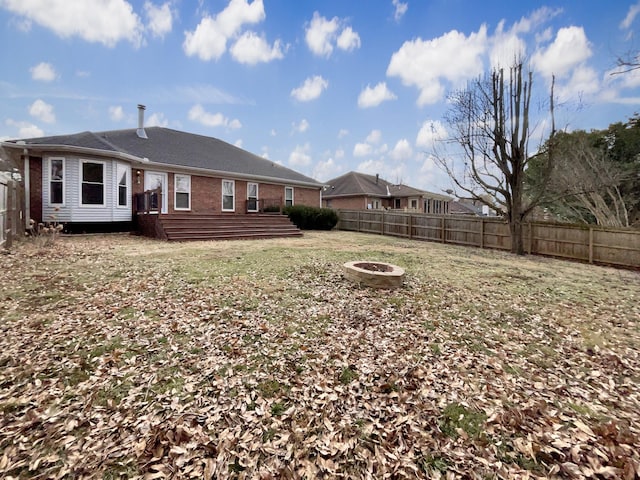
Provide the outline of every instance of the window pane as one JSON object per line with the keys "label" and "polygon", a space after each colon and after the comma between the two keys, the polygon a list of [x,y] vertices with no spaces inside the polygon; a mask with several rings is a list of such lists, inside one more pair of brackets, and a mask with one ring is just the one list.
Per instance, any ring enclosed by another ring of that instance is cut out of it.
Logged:
{"label": "window pane", "polygon": [[187,193],[177,192],[176,195],[176,200],[175,198],[176,203],[175,208],[182,209],[188,209],[189,207],[189,194]]}
{"label": "window pane", "polygon": [[177,192],[183,192],[188,193],[190,190],[190,177],[188,176],[180,175],[176,175],[175,180],[175,187]]}
{"label": "window pane", "polygon": [[253,198],[257,197],[257,184],[253,183],[249,183],[248,186],[248,198]]}
{"label": "window pane", "polygon": [[51,181],[63,181],[63,163],[62,159],[51,159]]}
{"label": "window pane", "polygon": [[223,195],[233,195],[233,183],[228,181],[223,181],[222,188],[223,186]]}
{"label": "window pane", "polygon": [[86,182],[99,183],[103,183],[103,164],[86,162],[83,165],[83,181]]}
{"label": "window pane", "polygon": [[223,209],[226,210],[233,210],[233,196],[224,195],[223,198]]}
{"label": "window pane", "polygon": [[127,174],[126,170],[123,172],[122,172],[121,176],[118,183],[119,183],[120,186],[125,186],[126,188],[127,182]]}
{"label": "window pane", "polygon": [[103,185],[99,184],[91,184],[83,183],[82,188],[82,203],[85,204],[95,205],[99,205],[103,204],[104,192]]}
{"label": "window pane", "polygon": [[120,185],[118,189],[118,205],[121,206],[126,206],[127,204],[127,189],[126,185],[124,186]]}
{"label": "window pane", "polygon": [[63,186],[62,182],[50,182],[50,203],[55,204],[59,204],[63,203]]}

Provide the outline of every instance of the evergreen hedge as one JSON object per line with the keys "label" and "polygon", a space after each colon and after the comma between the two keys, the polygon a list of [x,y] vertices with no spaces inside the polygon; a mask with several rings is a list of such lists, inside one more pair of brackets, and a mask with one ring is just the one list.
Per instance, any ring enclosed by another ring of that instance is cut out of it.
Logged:
{"label": "evergreen hedge", "polygon": [[329,208],[312,207],[303,205],[296,205],[283,208],[283,211],[296,226],[303,230],[330,230],[334,228],[338,221],[338,216],[337,212]]}

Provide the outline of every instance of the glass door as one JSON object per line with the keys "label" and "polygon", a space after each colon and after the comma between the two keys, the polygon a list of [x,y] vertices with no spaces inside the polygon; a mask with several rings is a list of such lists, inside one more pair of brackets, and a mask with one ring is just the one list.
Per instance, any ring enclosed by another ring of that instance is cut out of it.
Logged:
{"label": "glass door", "polygon": [[[144,184],[145,191],[161,189],[161,213],[167,213],[168,209],[168,177],[167,173],[159,172],[145,171]],[[154,193],[150,195],[151,209],[158,209],[158,195]]]}

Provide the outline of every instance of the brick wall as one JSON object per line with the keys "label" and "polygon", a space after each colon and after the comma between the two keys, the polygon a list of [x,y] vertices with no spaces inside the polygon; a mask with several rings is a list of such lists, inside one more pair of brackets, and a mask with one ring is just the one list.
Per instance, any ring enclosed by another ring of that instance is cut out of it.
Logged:
{"label": "brick wall", "polygon": [[[191,213],[222,213],[222,190],[222,178],[207,177],[191,175]],[[228,212],[237,214],[246,213],[247,189],[247,183],[258,183],[258,199],[276,199],[284,203],[285,191],[285,185],[281,185],[253,182],[224,177],[224,179],[234,180],[235,186],[235,212]],[[320,206],[320,189],[316,189],[294,186],[294,204],[314,206]],[[180,210],[175,211],[175,200],[174,196],[175,186],[175,173],[168,173],[168,213],[185,212]],[[140,185],[136,180],[136,168],[132,172],[134,194],[143,192],[144,182],[144,171],[140,169]]]}
{"label": "brick wall", "polygon": [[42,189],[43,161],[42,157],[29,157],[29,194],[30,210],[29,214],[32,219],[37,222],[42,222],[42,204],[43,206]]}
{"label": "brick wall", "polygon": [[360,196],[355,196],[353,197],[345,197],[329,199],[323,199],[323,206],[335,209],[350,209],[354,210],[365,209],[367,208],[367,201],[366,197]]}

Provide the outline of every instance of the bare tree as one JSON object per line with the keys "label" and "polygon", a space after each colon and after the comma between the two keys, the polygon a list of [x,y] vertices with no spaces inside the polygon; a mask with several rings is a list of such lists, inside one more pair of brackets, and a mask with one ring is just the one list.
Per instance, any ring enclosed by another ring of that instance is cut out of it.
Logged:
{"label": "bare tree", "polygon": [[630,176],[630,172],[625,170],[621,165],[607,157],[606,148],[595,146],[589,138],[589,134],[582,130],[559,136],[556,143],[556,159],[552,178],[546,190],[544,202],[550,205],[555,212],[571,220],[613,227],[628,227],[630,223],[629,209],[621,186]]}
{"label": "bare tree", "polygon": [[[524,186],[525,171],[532,158],[529,154],[528,145],[531,133],[530,112],[532,89],[532,72],[523,73],[523,62],[516,62],[509,70],[497,69],[487,76],[471,82],[466,89],[453,93],[449,98],[451,106],[445,118],[452,135],[451,142],[463,148],[464,168],[461,172],[450,156],[436,152],[435,161],[445,169],[457,189],[454,193],[464,192],[462,198],[472,199],[502,211],[509,223],[511,239],[511,252],[518,254],[524,254],[522,225],[526,217],[540,201],[541,194],[526,196]],[[553,88],[552,81],[549,109],[550,119],[550,139],[555,135]],[[545,181],[550,177],[553,155],[545,155],[547,177]],[[547,141],[545,145],[552,147],[553,141]]]}

